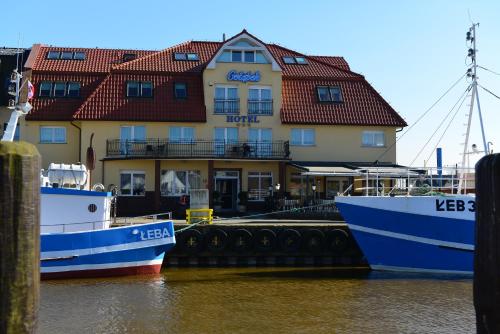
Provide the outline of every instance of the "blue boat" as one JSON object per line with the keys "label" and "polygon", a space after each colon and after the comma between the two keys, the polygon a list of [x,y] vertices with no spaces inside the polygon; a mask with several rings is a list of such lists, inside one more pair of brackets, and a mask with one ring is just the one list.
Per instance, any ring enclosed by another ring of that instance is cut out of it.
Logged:
{"label": "blue boat", "polygon": [[175,244],[175,233],[172,221],[165,221],[111,228],[110,209],[113,196],[108,192],[103,192],[62,188],[41,187],[41,279],[94,277],[145,274],[154,274],[160,272],[164,256]]}
{"label": "blue boat", "polygon": [[475,195],[440,195],[438,196],[368,196],[336,197],[336,204],[372,269],[379,270],[460,274],[472,275],[473,271],[473,261],[475,218]]}

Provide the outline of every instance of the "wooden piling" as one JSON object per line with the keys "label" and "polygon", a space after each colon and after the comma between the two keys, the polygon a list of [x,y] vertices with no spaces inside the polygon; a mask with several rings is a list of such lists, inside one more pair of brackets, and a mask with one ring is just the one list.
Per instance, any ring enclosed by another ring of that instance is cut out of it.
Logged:
{"label": "wooden piling", "polygon": [[35,146],[24,142],[0,142],[0,297],[0,333],[32,333],[36,332],[39,298],[40,229],[39,221],[40,213],[40,156]]}
{"label": "wooden piling", "polygon": [[474,303],[476,314],[477,333],[500,333],[500,154],[484,156],[476,165],[476,236],[474,266]]}

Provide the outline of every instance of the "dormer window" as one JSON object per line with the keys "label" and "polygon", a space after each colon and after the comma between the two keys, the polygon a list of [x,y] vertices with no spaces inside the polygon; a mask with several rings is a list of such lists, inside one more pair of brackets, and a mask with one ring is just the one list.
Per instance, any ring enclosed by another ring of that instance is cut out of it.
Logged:
{"label": "dormer window", "polygon": [[137,58],[137,54],[131,53],[125,53],[122,58],[123,62],[126,62],[134,60]]}
{"label": "dormer window", "polygon": [[196,53],[185,53],[177,52],[175,53],[174,54],[174,59],[178,61],[198,61],[199,59],[199,55]]}
{"label": "dormer window", "polygon": [[66,51],[48,51],[47,55],[47,59],[56,60],[54,59],[69,60],[85,60],[86,56],[85,52],[77,51],[78,52]]}
{"label": "dormer window", "polygon": [[339,86],[318,86],[317,88],[318,100],[321,102],[332,102],[337,103],[342,102],[342,97],[341,90]]}
{"label": "dormer window", "polygon": [[69,60],[73,59],[73,52],[65,51],[61,52],[61,54],[60,59],[65,60]]}
{"label": "dormer window", "polygon": [[242,51],[232,51],[231,61],[234,62],[242,62]]}
{"label": "dormer window", "polygon": [[282,58],[284,63],[287,64],[308,64],[308,62],[306,58],[302,56],[283,56]]}
{"label": "dormer window", "polygon": [[127,82],[126,93],[127,97],[152,97],[153,93],[153,86],[152,82],[148,81],[143,82],[135,81],[129,81]]}

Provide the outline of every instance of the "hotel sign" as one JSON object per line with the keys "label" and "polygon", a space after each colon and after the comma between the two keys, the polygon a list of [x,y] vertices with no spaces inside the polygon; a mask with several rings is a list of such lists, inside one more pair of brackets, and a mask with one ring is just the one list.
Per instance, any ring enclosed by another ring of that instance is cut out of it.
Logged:
{"label": "hotel sign", "polygon": [[232,70],[228,72],[227,76],[227,80],[230,81],[239,81],[244,83],[249,82],[259,82],[261,78],[260,72],[259,71],[251,72],[252,71],[245,72],[241,71],[239,72],[235,70]]}
{"label": "hotel sign", "polygon": [[237,116],[230,115],[226,116],[226,122],[233,123],[249,124],[250,123],[260,123],[256,115],[246,116]]}

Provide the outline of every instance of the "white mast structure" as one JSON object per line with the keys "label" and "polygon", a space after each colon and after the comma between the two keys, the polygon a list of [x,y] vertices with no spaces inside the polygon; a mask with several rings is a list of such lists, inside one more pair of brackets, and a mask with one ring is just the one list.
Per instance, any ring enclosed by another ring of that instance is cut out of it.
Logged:
{"label": "white mast structure", "polygon": [[[17,65],[16,68],[13,72],[11,76],[10,83],[8,90],[9,94],[14,96],[14,99],[9,100],[8,110],[9,109],[13,110],[11,114],[10,118],[5,131],[2,137],[1,141],[13,141],[15,133],[19,118],[27,114],[32,108],[30,102],[20,103],[20,91],[25,84],[21,85],[22,74],[18,72],[19,70]],[[19,52],[16,56],[19,57]]]}
{"label": "white mast structure", "polygon": [[465,135],[464,150],[462,156],[462,162],[461,164],[462,170],[457,193],[460,194],[463,189],[465,194],[466,190],[466,184],[467,170],[465,169],[466,165],[466,160],[469,153],[468,150],[471,123],[474,106],[474,101],[476,101],[481,129],[482,137],[484,148],[484,153],[486,156],[489,152],[484,129],[478,92],[477,85],[478,87],[477,78],[477,60],[476,53],[477,55],[476,42],[476,29],[479,25],[479,23],[473,23],[466,35],[466,40],[471,43],[471,48],[468,49],[468,57],[471,57],[472,62],[472,66],[468,69],[467,76],[472,79],[471,88],[472,86],[470,105],[468,116],[467,130]]}

